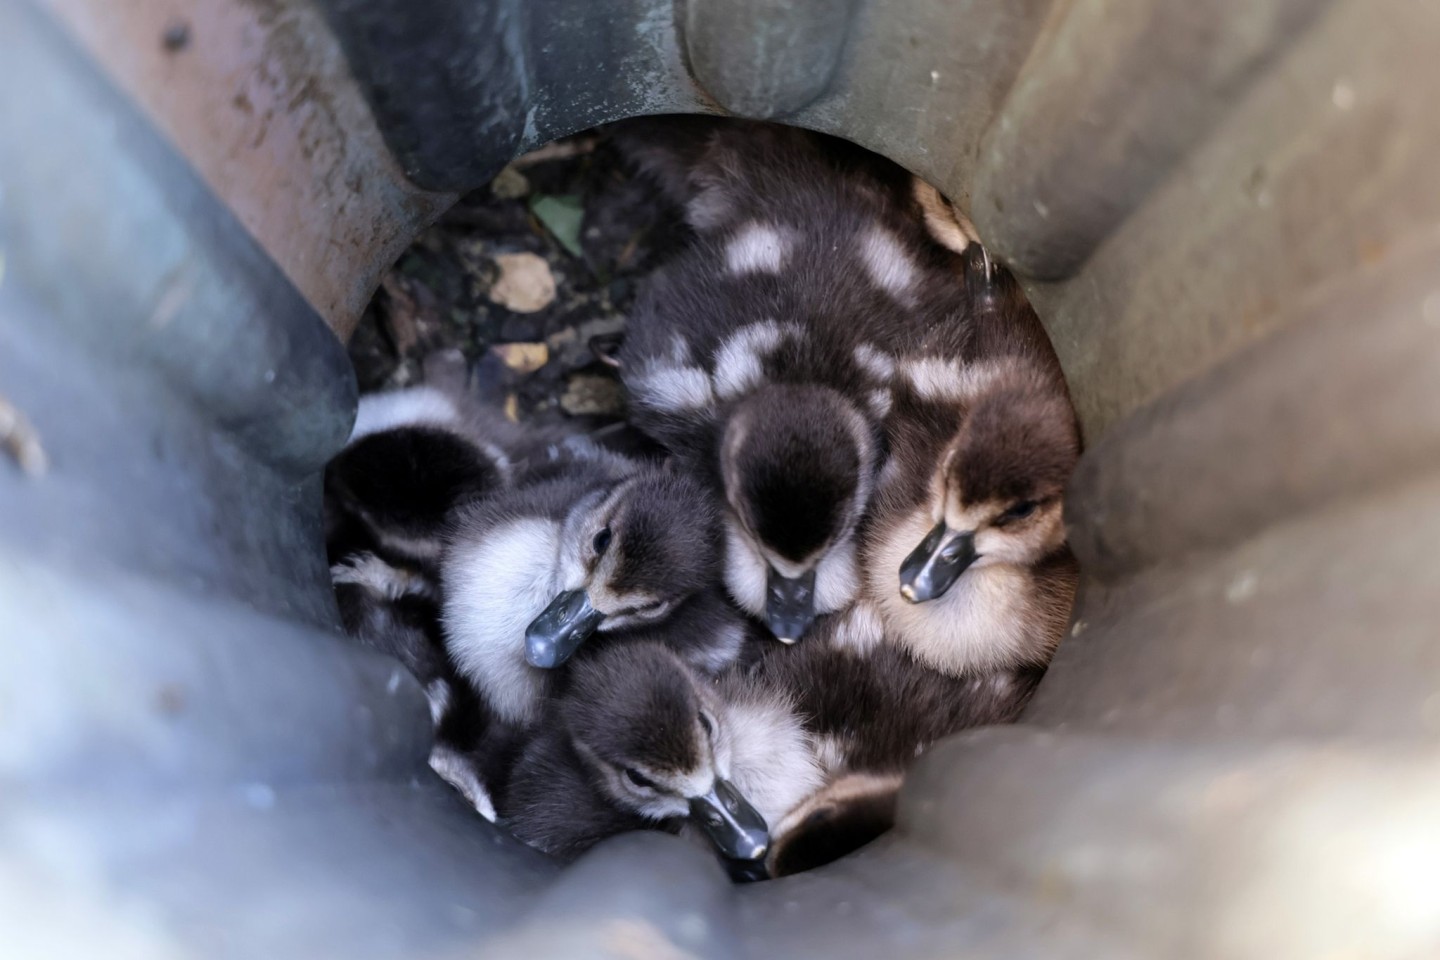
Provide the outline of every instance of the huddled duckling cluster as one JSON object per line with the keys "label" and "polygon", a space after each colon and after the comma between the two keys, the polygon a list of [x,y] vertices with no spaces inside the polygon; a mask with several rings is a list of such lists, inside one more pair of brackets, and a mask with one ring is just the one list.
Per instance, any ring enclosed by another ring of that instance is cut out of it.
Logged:
{"label": "huddled duckling cluster", "polygon": [[669,451],[659,463],[621,454],[575,432],[523,429],[480,404],[453,372],[421,387],[364,397],[351,441],[326,474],[333,575],[346,627],[359,640],[398,657],[427,689],[437,730],[432,766],[482,811],[534,846],[567,858],[620,831],[650,827],[704,837],[742,874],[784,874],[834,857],[886,828],[903,771],[929,743],[964,728],[1014,719],[1045,668],[1069,613],[1076,578],[1061,519],[1063,490],[1079,453],[1079,431],[1058,364],[1042,328],[1011,277],[990,259],[938,193],[891,164],[843,142],[779,126],[699,120],[632,124],[615,133],[619,145],[684,212],[695,239],[646,280],[617,357],[634,425]]}

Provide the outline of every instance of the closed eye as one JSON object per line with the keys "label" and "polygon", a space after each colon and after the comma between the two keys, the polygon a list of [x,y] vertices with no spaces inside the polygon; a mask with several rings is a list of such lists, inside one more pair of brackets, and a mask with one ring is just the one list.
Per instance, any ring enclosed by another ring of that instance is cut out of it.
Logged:
{"label": "closed eye", "polygon": [[1040,504],[1035,500],[1025,500],[1014,504],[996,518],[994,522],[996,526],[1003,526],[1009,523],[1021,520],[1033,514]]}
{"label": "closed eye", "polygon": [[659,787],[656,783],[634,768],[626,768],[623,772],[627,780],[633,785],[640,788],[654,791],[658,791]]}

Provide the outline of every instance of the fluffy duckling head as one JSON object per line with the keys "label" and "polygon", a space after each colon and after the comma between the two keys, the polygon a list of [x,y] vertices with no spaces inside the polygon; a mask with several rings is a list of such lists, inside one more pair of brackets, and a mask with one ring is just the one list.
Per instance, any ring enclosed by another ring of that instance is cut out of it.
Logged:
{"label": "fluffy duckling head", "polygon": [[576,663],[561,709],[563,728],[603,794],[619,807],[656,821],[688,819],[707,835],[720,853],[731,860],[758,861],[768,852],[769,836],[765,820],[730,781],[730,749],[720,704],[714,694],[702,685],[679,658],[658,644],[638,643],[611,647]]}
{"label": "fluffy duckling head", "polygon": [[942,596],[969,569],[995,564],[1030,566],[1059,549],[1066,540],[1062,517],[1064,489],[1080,453],[1078,429],[1069,399],[1041,373],[1016,364],[1002,365],[993,385],[968,406],[957,434],[944,453],[930,488],[929,507],[934,526],[899,566],[901,595],[911,603],[922,603]]}
{"label": "fluffy duckling head", "polygon": [[777,638],[791,644],[803,635],[818,615],[842,608],[853,598],[859,586],[853,535],[871,491],[876,453],[871,427],[856,407],[835,390],[813,386],[771,385],[757,391],[738,404],[729,419],[721,443],[720,462],[726,500],[726,584],[737,604],[763,620]]}
{"label": "fluffy duckling head", "polygon": [[562,524],[557,561],[559,590],[547,608],[526,628],[526,659],[534,667],[551,668],[561,665],[595,632],[618,630],[663,620],[678,604],[716,581],[719,562],[719,517],[713,499],[698,481],[667,468],[646,469],[614,486],[582,498],[568,512]]}

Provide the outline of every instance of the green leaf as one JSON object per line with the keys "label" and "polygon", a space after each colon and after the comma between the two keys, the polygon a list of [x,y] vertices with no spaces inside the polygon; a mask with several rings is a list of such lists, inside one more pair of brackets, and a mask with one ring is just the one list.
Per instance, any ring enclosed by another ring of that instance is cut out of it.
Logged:
{"label": "green leaf", "polygon": [[533,214],[564,249],[577,258],[581,257],[580,232],[584,212],[579,195],[532,195],[528,206]]}

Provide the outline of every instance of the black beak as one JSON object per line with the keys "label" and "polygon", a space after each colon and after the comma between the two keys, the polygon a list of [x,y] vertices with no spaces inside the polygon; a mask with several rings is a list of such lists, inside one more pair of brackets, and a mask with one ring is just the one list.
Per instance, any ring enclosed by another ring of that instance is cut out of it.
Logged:
{"label": "black beak", "polygon": [[905,558],[900,567],[900,593],[910,603],[922,603],[942,596],[977,558],[973,531],[956,533],[949,530],[943,521],[930,531],[920,545]]}
{"label": "black beak", "polygon": [[735,861],[755,861],[763,859],[768,851],[770,839],[766,822],[733,785],[724,780],[716,778],[709,793],[689,799],[691,819],[698,822],[722,856]]}
{"label": "black beak", "polygon": [[560,667],[596,629],[604,618],[604,614],[592,608],[585,590],[575,590],[560,593],[540,615],[535,618],[526,629],[526,660],[532,666],[543,669]]}
{"label": "black beak", "polygon": [[791,579],[783,577],[772,568],[769,573],[767,584],[766,623],[773,634],[784,643],[792,644],[799,640],[815,619],[814,604],[815,570],[811,570],[799,577]]}

